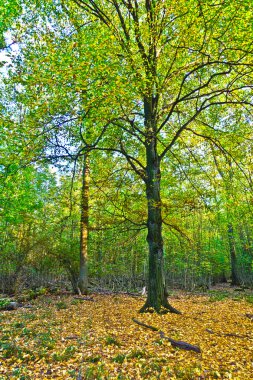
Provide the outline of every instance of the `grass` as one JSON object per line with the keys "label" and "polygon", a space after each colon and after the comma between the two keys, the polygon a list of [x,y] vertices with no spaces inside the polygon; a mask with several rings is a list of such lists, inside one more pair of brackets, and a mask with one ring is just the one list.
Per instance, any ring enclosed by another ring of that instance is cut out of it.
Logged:
{"label": "grass", "polygon": [[229,297],[229,293],[227,292],[213,291],[209,291],[208,293],[209,297],[209,301],[212,302],[222,301],[223,300]]}

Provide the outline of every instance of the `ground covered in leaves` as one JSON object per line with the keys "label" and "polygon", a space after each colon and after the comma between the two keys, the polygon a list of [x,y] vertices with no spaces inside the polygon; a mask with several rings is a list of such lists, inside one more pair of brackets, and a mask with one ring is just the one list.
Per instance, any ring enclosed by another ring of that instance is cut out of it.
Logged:
{"label": "ground covered in leaves", "polygon": [[[0,311],[0,379],[125,379],[235,379],[248,380],[253,379],[253,310],[252,297],[239,297],[223,296],[218,292],[204,296],[180,294],[170,298],[172,305],[183,312],[183,315],[168,314],[164,315],[150,314],[138,314],[138,309],[143,305],[144,299],[140,297],[133,297],[126,295],[106,295],[96,294],[92,295],[93,300],[81,300],[69,295],[44,295],[33,301],[32,308],[20,308],[15,311]],[[159,334],[134,323],[132,318],[161,329],[167,337],[197,345],[201,348],[201,354],[172,347],[169,341],[161,338]]]}

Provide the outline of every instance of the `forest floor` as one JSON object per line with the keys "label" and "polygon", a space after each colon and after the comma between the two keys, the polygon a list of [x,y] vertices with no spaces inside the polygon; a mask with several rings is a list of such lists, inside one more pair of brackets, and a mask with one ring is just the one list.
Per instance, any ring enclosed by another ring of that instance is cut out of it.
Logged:
{"label": "forest floor", "polygon": [[[179,292],[174,292],[170,299],[171,304],[182,312],[182,315],[168,314],[164,315],[150,314],[139,314],[138,311],[144,302],[144,298],[123,294],[91,294],[86,301],[67,294],[42,296],[31,302],[31,308],[19,308],[13,311],[0,311],[0,379],[87,379],[91,380],[108,379],[128,380],[149,379],[231,379],[249,380],[253,378],[253,296],[214,290],[205,295],[201,295]],[[167,339],[162,339],[158,331],[153,331],[135,323],[132,318],[162,330],[167,337],[199,346],[202,353],[175,348]]]}

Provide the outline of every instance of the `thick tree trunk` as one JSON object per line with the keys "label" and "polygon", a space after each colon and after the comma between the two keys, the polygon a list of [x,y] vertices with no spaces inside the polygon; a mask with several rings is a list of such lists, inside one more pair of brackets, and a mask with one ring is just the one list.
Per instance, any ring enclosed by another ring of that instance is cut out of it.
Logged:
{"label": "thick tree trunk", "polygon": [[230,222],[228,225],[228,236],[229,246],[231,265],[231,277],[232,281],[231,284],[234,285],[240,285],[240,280],[238,276],[238,268],[236,254],[235,246],[234,235],[233,225]]}
{"label": "thick tree trunk", "polygon": [[156,130],[152,116],[152,99],[149,103],[147,99],[145,105],[146,126],[148,131],[150,131],[150,135],[147,140],[146,145],[146,191],[148,214],[147,226],[148,230],[147,240],[149,248],[149,269],[148,276],[147,299],[145,305],[141,308],[140,312],[144,312],[154,310],[159,313],[168,310],[172,312],[180,313],[170,305],[167,300],[167,295],[164,267],[164,258],[162,232],[162,223],[160,187],[160,180],[161,176],[160,169],[160,161],[157,150],[156,141]]}
{"label": "thick tree trunk", "polygon": [[85,154],[83,163],[82,180],[81,203],[81,208],[80,231],[80,266],[78,286],[82,294],[88,294],[88,230],[89,208],[89,161],[88,154]]}

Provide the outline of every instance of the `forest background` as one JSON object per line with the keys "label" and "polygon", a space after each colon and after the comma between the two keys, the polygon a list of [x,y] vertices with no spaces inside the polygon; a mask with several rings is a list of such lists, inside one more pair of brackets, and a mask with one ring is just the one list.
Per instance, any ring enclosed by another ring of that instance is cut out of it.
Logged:
{"label": "forest background", "polygon": [[[154,217],[163,234],[158,245],[163,243],[165,276],[169,288],[206,289],[216,282],[231,280],[234,285],[253,286],[252,185],[252,6],[250,1],[121,1],[8,1],[1,5],[1,54],[0,189],[0,292],[12,294],[23,288],[56,287],[68,277],[75,293],[88,291],[88,273],[92,287],[132,291],[141,290],[157,264],[150,265],[155,234],[150,241],[152,212],[161,212]],[[158,166],[149,167],[149,154],[154,154],[150,160]],[[145,241],[149,227],[149,247]]]}

